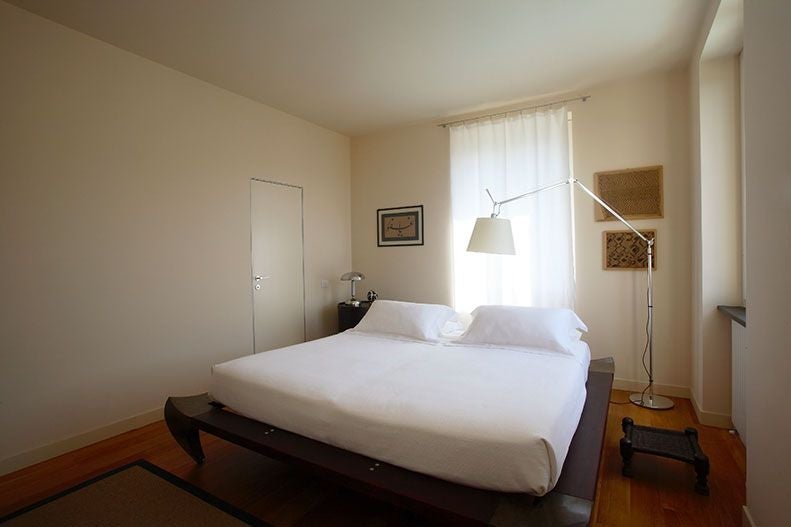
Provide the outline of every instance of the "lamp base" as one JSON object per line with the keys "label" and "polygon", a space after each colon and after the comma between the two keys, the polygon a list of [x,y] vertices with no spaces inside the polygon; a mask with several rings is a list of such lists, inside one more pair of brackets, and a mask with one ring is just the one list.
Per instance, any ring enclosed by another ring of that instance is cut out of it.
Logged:
{"label": "lamp base", "polygon": [[649,409],[658,410],[663,410],[672,409],[674,406],[674,402],[670,399],[666,397],[654,394],[632,393],[629,397],[630,402],[638,406]]}

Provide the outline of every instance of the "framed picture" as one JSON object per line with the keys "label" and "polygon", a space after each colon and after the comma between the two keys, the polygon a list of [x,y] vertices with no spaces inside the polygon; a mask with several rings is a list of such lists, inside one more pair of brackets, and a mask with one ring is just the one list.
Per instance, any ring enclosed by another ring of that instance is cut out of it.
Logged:
{"label": "framed picture", "polygon": [[[603,231],[603,253],[604,257],[603,268],[607,270],[622,269],[630,270],[647,268],[647,243],[631,232],[633,231]],[[654,238],[652,269],[656,270],[657,255],[656,230],[640,230],[641,234],[650,239]]]}
{"label": "framed picture", "polygon": [[[663,218],[663,166],[653,166],[594,173],[594,192],[627,219]],[[617,221],[616,217],[597,203],[594,208],[595,221]]]}
{"label": "framed picture", "polygon": [[423,205],[417,206],[377,209],[378,247],[392,246],[404,246],[423,245]]}

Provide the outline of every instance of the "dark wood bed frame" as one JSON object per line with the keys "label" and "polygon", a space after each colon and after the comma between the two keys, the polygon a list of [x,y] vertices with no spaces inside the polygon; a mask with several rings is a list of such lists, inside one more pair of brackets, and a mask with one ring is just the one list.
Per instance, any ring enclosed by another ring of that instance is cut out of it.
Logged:
{"label": "dark wood bed frame", "polygon": [[179,445],[199,464],[205,459],[198,431],[203,431],[272,458],[311,472],[358,492],[412,511],[424,517],[455,525],[528,526],[580,526],[588,524],[593,507],[615,363],[609,358],[591,361],[586,389],[587,397],[578,427],[573,438],[558,482],[554,489],[543,497],[483,490],[449,482],[402,468],[292,433],[223,409],[222,405],[212,402],[207,394],[168,398],[164,410],[167,426]]}

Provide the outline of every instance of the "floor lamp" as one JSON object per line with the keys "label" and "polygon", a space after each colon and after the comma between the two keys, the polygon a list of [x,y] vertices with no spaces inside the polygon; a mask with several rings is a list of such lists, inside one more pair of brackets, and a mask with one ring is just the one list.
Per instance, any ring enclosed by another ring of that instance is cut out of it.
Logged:
{"label": "floor lamp", "polygon": [[502,205],[565,185],[578,186],[596,202],[607,210],[647,244],[647,279],[648,283],[647,302],[647,349],[649,364],[647,371],[650,380],[644,392],[631,394],[629,398],[632,403],[645,408],[660,410],[673,408],[674,404],[669,398],[654,394],[653,359],[653,278],[652,273],[654,240],[646,237],[627,221],[614,209],[578,180],[573,178],[548,185],[502,201],[496,201],[487,188],[486,191],[493,204],[491,217],[482,217],[477,219],[466,251],[496,254],[515,254],[513,237],[510,220],[499,217]]}

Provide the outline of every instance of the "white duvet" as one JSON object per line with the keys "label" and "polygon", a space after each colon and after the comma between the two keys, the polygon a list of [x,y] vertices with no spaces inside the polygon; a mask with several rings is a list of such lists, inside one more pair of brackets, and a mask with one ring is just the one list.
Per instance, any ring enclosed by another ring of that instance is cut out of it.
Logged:
{"label": "white duvet", "polygon": [[349,330],[343,334],[221,363],[213,368],[210,393],[214,399],[244,415],[271,425],[402,467],[461,484],[487,489],[543,495],[555,486],[586,398],[585,384],[590,356],[587,345],[580,341],[574,350],[574,356],[534,349],[481,348],[442,343],[415,342]]}

